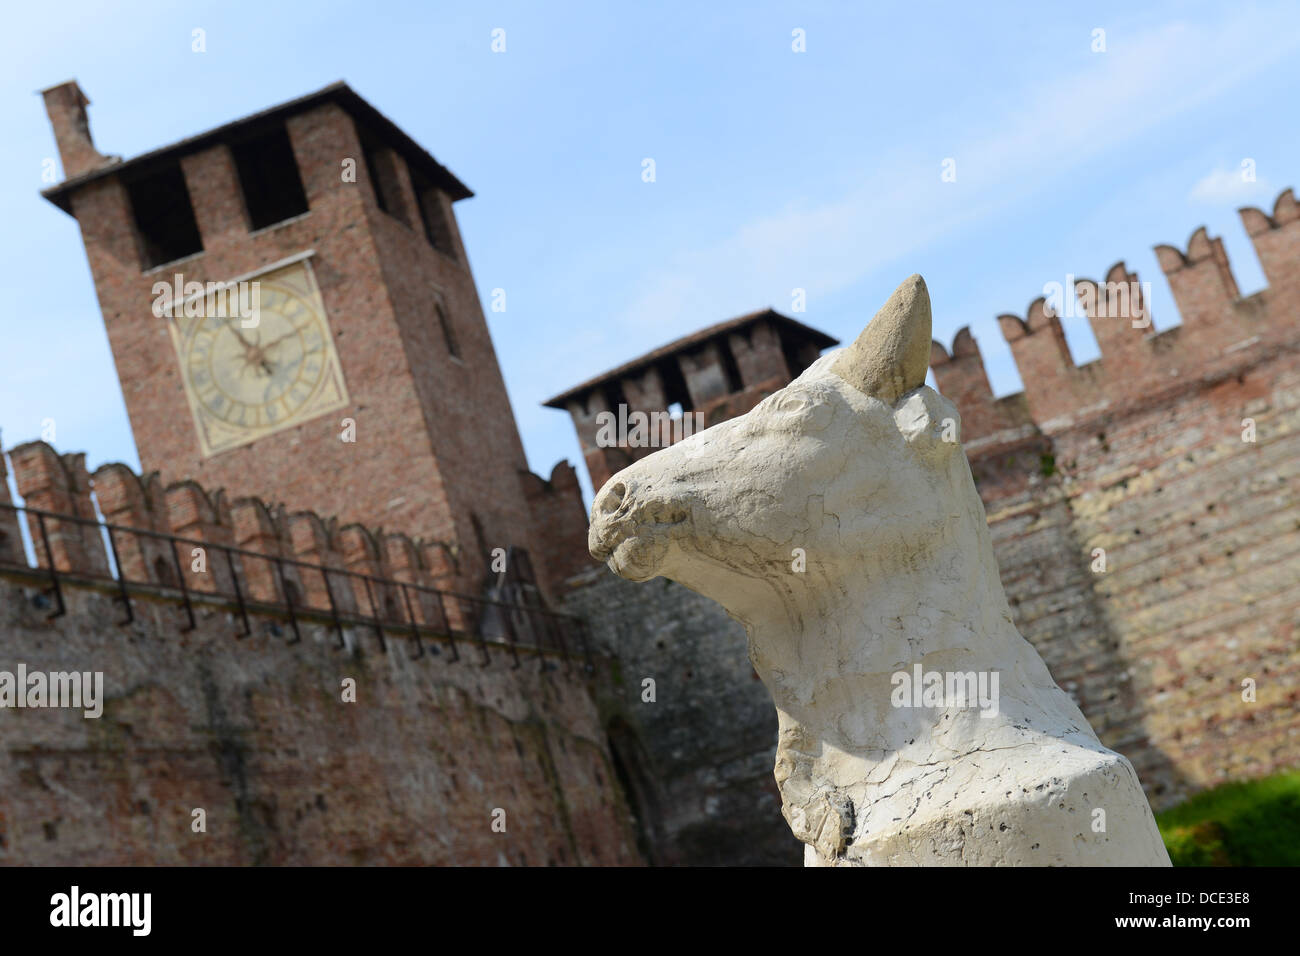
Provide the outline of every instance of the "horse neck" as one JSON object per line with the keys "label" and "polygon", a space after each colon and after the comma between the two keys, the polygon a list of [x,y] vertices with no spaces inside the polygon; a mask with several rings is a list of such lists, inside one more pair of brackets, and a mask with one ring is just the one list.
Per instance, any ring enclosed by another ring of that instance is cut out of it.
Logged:
{"label": "horse neck", "polygon": [[[977,739],[1025,718],[1032,727],[1050,727],[1078,712],[1054,684],[1037,654],[1016,630],[1004,595],[981,507],[966,520],[959,520],[925,553],[861,555],[848,569],[787,592],[785,615],[768,615],[749,629],[754,656],[779,708],[809,746],[829,745],[874,759],[902,750],[924,748],[937,736],[958,728]],[[993,717],[981,717],[973,708],[939,709],[890,706],[893,674],[913,672],[918,663],[925,672],[997,675],[999,699],[1005,703]]]}

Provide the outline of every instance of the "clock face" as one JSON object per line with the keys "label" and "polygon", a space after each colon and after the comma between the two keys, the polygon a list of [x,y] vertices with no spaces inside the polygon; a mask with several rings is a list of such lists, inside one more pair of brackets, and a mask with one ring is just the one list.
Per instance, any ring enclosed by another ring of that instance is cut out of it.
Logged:
{"label": "clock face", "polygon": [[[257,283],[257,313],[238,308],[237,292],[224,293],[225,302],[210,294],[200,308],[186,309],[203,315],[176,316],[175,336],[187,393],[205,457],[346,405],[347,397],[325,312],[308,265],[302,262],[246,280]],[[243,305],[248,306],[251,293],[246,285]]]}

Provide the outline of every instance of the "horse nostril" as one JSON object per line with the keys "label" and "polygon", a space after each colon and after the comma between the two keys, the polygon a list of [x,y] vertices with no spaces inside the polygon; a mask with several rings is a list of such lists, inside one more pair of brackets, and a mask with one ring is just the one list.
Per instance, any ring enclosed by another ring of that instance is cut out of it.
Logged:
{"label": "horse nostril", "polygon": [[617,511],[621,505],[626,494],[626,486],[620,481],[608,489],[601,496],[598,505],[600,512],[606,516]]}

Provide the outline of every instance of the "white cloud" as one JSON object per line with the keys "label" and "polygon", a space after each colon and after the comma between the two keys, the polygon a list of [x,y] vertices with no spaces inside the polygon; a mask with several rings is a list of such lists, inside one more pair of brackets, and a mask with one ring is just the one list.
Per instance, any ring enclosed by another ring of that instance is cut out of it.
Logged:
{"label": "white cloud", "polygon": [[1274,195],[1277,191],[1267,180],[1260,178],[1253,180],[1247,179],[1242,168],[1232,169],[1219,167],[1198,181],[1191,189],[1188,197],[1193,201],[1215,205],[1241,203]]}
{"label": "white cloud", "polygon": [[684,252],[643,276],[633,299],[616,317],[627,340],[638,339],[649,328],[662,340],[756,306],[788,307],[792,287],[806,288],[810,297],[838,292],[912,255],[936,239],[1063,180],[1064,173],[1092,157],[1114,151],[1154,127],[1234,87],[1300,47],[1300,24],[1292,8],[1271,9],[1235,8],[1219,22],[1166,24],[1142,34],[1127,35],[1085,68],[1047,80],[1001,114],[978,113],[967,127],[952,131],[950,155],[957,160],[957,183],[940,183],[940,155],[904,149],[873,161],[874,172],[854,190],[818,205],[796,200],[740,226],[730,235]]}

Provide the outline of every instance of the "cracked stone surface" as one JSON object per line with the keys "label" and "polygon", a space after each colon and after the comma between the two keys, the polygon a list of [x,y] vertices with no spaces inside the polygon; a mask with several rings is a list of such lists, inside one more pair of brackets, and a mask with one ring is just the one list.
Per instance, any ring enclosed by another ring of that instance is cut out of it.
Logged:
{"label": "cracked stone surface", "polygon": [[[924,385],[931,330],[929,296],[919,275],[903,283],[851,347],[825,355],[796,380],[750,411],[643,459],[611,478],[594,498],[589,550],[616,573],[635,582],[664,576],[719,602],[747,631],[751,663],[773,696],[779,724],[775,773],[786,821],[805,848],[806,865],[1170,865],[1150,809],[1130,761],[1102,746],[1075,704],[1055,684],[1041,659],[1016,629],[1001,586],[983,509],[959,441],[959,415],[953,404]],[[997,675],[996,707],[954,699],[899,699],[896,676],[919,666],[925,675]]]}

